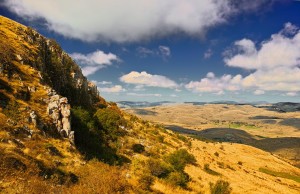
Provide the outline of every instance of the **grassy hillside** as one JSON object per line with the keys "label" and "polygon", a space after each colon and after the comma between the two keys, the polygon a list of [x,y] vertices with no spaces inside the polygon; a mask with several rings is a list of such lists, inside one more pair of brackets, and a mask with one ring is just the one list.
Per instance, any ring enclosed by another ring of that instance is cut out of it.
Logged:
{"label": "grassy hillside", "polygon": [[[82,74],[80,69],[55,41],[46,39],[32,29],[0,16],[0,141],[0,193],[124,193],[298,193],[300,188],[299,182],[300,170],[268,153],[249,146],[227,143],[205,142],[175,133],[160,125],[142,119],[122,111],[114,103],[104,101]],[[47,113],[47,107],[49,103],[49,89],[54,90],[61,96],[67,97],[71,105],[71,127],[75,134],[74,144],[58,133],[52,120]],[[29,115],[34,110],[38,118],[36,126]]]}

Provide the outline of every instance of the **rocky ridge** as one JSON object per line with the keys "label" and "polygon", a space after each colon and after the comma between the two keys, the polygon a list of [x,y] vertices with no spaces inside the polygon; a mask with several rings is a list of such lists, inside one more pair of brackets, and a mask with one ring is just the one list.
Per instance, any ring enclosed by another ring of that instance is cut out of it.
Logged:
{"label": "rocky ridge", "polygon": [[[33,109],[28,105],[27,112],[29,118],[25,120],[30,120],[34,127],[44,131],[47,120],[47,116],[52,119],[53,126],[61,136],[66,138],[70,138],[70,141],[74,143],[74,131],[71,130],[70,115],[71,106],[80,106],[88,108],[93,108],[96,103],[101,99],[96,85],[89,81],[82,73],[80,68],[71,58],[67,53],[62,50],[55,40],[45,38],[31,28],[17,23],[4,17],[0,16],[0,34],[2,38],[0,40],[0,75],[5,81],[0,83],[0,89],[6,89],[6,91],[0,95],[1,107],[5,108],[16,98],[29,103],[36,94],[40,97],[34,101],[40,104],[48,110],[42,110]],[[26,75],[27,71],[33,71],[36,83],[32,83]],[[15,91],[11,90],[9,82],[13,83],[16,82]],[[43,116],[44,111],[48,113]],[[26,66],[26,70],[22,69]],[[12,97],[8,96],[12,93]],[[12,121],[18,123],[11,118]],[[40,95],[42,93],[47,95]]]}

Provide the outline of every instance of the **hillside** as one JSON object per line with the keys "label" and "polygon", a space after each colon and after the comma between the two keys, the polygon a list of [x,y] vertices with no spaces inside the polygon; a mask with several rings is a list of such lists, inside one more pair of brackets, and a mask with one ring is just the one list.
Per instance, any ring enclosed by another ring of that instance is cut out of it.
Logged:
{"label": "hillside", "polygon": [[60,47],[54,40],[49,40],[30,28],[22,25],[0,15],[0,193],[136,193],[217,193],[218,189],[226,193],[298,193],[300,189],[300,170],[287,162],[276,157],[269,153],[250,146],[223,142],[223,143],[204,141],[178,134],[157,123],[144,120],[121,110],[112,102],[106,102],[100,95],[96,87],[83,76],[79,67]]}
{"label": "hillside", "polygon": [[182,105],[175,105],[133,109],[129,109],[126,111],[139,114],[142,118],[164,124],[174,131],[189,134],[197,135],[203,138],[211,139],[215,141],[240,143],[250,145],[278,155],[293,164],[299,167],[300,163],[299,152],[300,154],[300,116],[299,112],[276,112],[269,110],[269,107],[265,108],[259,108],[249,105],[208,104],[200,106],[196,105],[180,104]]}

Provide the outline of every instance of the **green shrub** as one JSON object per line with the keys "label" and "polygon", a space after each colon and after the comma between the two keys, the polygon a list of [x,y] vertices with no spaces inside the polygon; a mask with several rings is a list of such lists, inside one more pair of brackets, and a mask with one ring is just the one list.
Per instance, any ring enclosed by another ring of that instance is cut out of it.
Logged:
{"label": "green shrub", "polygon": [[218,180],[215,185],[211,186],[211,194],[230,194],[232,189],[231,189],[230,185],[227,181],[219,180]]}
{"label": "green shrub", "polygon": [[179,171],[183,171],[186,165],[189,164],[195,164],[196,162],[196,161],[195,157],[191,154],[185,149],[181,149],[172,153],[168,156],[166,157],[166,161],[171,164],[174,168],[175,170]]}
{"label": "green shrub", "polygon": [[99,123],[104,130],[109,134],[111,139],[114,140],[116,140],[118,136],[120,136],[124,135],[125,131],[119,128],[122,126],[126,127],[126,122],[122,115],[114,109],[109,108],[105,108],[103,109],[98,109],[95,115]]}
{"label": "green shrub", "polygon": [[114,148],[108,143],[110,138],[111,134],[103,129],[99,124],[96,118],[92,116],[93,112],[90,110],[79,107],[74,107],[71,111],[72,115],[71,120],[72,129],[74,130],[75,134],[75,144],[78,149],[88,158],[86,159],[97,158],[103,161],[113,164],[119,159],[116,154],[116,149]]}
{"label": "green shrub", "polygon": [[164,143],[164,136],[160,135],[158,135],[157,138],[156,138],[159,143]]}
{"label": "green shrub", "polygon": [[102,140],[101,131],[99,130],[95,120],[94,120],[89,111],[80,107],[73,107],[71,111],[72,114],[71,121],[72,128],[75,132],[75,143],[78,148],[88,154],[97,155],[102,146],[101,145]]}
{"label": "green shrub", "polygon": [[186,187],[186,183],[187,184],[189,180],[189,176],[186,173],[182,172],[174,171],[176,172],[171,172],[168,176],[166,180],[168,183],[174,186]]}
{"label": "green shrub", "polygon": [[141,144],[133,144],[132,146],[132,150],[136,153],[141,153],[145,151],[145,147]]}
{"label": "green shrub", "polygon": [[157,159],[153,159],[149,158],[151,159],[147,160],[146,165],[148,169],[152,175],[157,177],[159,178],[163,178],[167,176],[171,171],[172,170],[170,165],[169,165],[163,161]]}

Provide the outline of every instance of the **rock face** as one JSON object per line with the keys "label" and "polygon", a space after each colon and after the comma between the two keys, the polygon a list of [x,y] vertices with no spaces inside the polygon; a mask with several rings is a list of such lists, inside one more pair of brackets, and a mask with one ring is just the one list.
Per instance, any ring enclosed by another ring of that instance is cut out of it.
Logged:
{"label": "rock face", "polygon": [[31,122],[33,123],[34,127],[37,127],[37,116],[35,112],[36,111],[32,111],[30,114]]}
{"label": "rock face", "polygon": [[[27,103],[33,101],[46,109],[53,122],[57,131],[65,137],[69,138],[73,141],[75,133],[71,131],[70,114],[70,108],[78,106],[89,109],[95,108],[101,100],[96,86],[87,80],[80,68],[66,52],[64,52],[57,42],[52,39],[48,39],[44,37],[31,28],[22,25],[1,16],[0,17],[0,77],[4,79],[0,84],[0,90],[5,92],[0,94],[0,104],[1,108],[7,106],[10,100],[6,93],[10,93],[14,97]],[[43,122],[44,114],[38,111],[42,109],[33,108],[36,112],[29,113],[29,118],[35,127],[42,129],[41,125],[48,124]],[[18,80],[18,87],[11,88],[8,82]],[[43,91],[47,90],[48,99]],[[42,90],[38,85],[45,86]],[[28,117],[28,112],[26,112],[26,117]],[[42,100],[39,96],[43,95]],[[27,83],[29,80],[30,84]]]}
{"label": "rock face", "polygon": [[62,137],[71,139],[69,140],[74,143],[74,131],[71,131],[71,121],[70,123],[71,117],[70,119],[71,113],[71,107],[69,103],[68,105],[68,100],[66,97],[62,97],[58,95],[53,90],[49,90],[52,92],[47,93],[50,97],[47,109],[47,112],[52,119],[53,122],[56,128],[58,133],[60,133]]}
{"label": "rock face", "polygon": [[[73,106],[93,107],[93,104],[99,100],[99,94],[96,86],[88,81],[86,77],[82,73],[80,68],[66,52],[64,52],[57,42],[51,39],[47,39],[29,27],[24,27],[17,31],[23,42],[27,42],[35,50],[26,48],[16,51],[8,42],[0,46],[0,74],[11,74],[15,73],[8,68],[12,66],[9,62],[14,61],[18,61],[19,63],[29,65],[33,68],[39,71],[40,82],[52,88],[59,94],[68,98],[69,103]],[[30,92],[34,92],[35,88],[28,88]]]}

